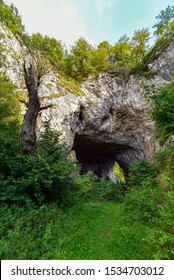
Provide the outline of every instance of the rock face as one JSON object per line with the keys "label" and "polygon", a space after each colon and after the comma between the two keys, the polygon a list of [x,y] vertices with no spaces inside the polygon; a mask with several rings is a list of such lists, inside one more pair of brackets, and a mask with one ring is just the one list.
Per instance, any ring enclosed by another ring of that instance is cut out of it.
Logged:
{"label": "rock face", "polygon": [[153,138],[154,126],[150,120],[148,115],[149,105],[144,96],[144,89],[142,84],[160,86],[166,82],[162,77],[156,76],[150,80],[143,78],[131,76],[129,80],[125,83],[121,77],[112,77],[112,75],[106,74],[96,80],[85,82],[82,86],[85,95],[80,97],[75,97],[69,94],[62,96],[57,100],[55,112],[51,109],[43,113],[39,120],[51,118],[52,125],[62,131],[66,143],[76,152],[76,156],[82,165],[82,172],[92,171],[99,176],[117,181],[113,171],[114,165],[117,161],[127,175],[130,163],[138,159],[146,159],[151,160],[156,146],[156,144]]}
{"label": "rock face", "polygon": [[153,153],[154,145],[152,138],[154,127],[152,123],[148,119],[147,111],[148,109],[148,105],[144,97],[141,83],[136,77],[131,77],[129,81],[125,83],[121,78],[112,77],[107,74],[101,78],[94,82],[86,82],[83,86],[84,91],[89,98],[81,107],[79,118],[79,123],[75,130],[74,145],[73,147],[76,152],[77,157],[82,164],[84,171],[89,170],[93,170],[97,175],[111,178],[113,167],[115,162],[117,161],[127,175],[128,172],[129,164],[137,159],[142,158],[151,159]]}
{"label": "rock face", "polygon": [[[153,123],[149,120],[148,113],[149,105],[144,96],[144,91],[143,84],[151,86],[160,87],[170,80],[171,75],[174,71],[174,41],[159,58],[150,65],[151,69],[157,72],[151,79],[145,79],[144,77],[132,76],[126,81],[120,76],[114,76],[110,74],[104,74],[95,80],[86,81],[82,86],[83,95],[76,96],[59,83],[60,79],[55,73],[51,72],[47,75],[40,89],[40,97],[43,105],[53,103],[54,107],[41,112],[38,119],[38,129],[40,129],[42,121],[50,119],[52,127],[62,132],[63,140],[75,151],[77,159],[82,163],[82,173],[91,170],[99,176],[118,181],[113,172],[114,165],[117,161],[127,175],[130,163],[140,158],[151,160],[156,146],[153,137],[154,127]],[[14,54],[10,59],[8,54],[8,59],[15,67],[16,71],[7,66],[7,74],[20,88],[22,83],[23,78],[20,70],[22,66],[22,58],[18,58],[18,65],[14,61]],[[8,36],[7,40],[10,44],[16,46],[12,49],[18,54],[25,52],[14,38]]]}

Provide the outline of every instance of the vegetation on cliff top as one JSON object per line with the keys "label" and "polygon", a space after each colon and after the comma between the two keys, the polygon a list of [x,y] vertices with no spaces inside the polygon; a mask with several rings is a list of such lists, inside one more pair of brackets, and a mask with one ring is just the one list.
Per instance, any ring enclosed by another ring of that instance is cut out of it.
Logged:
{"label": "vegetation on cliff top", "polygon": [[123,35],[114,45],[110,45],[107,41],[103,41],[99,45],[95,47],[88,43],[86,39],[82,38],[78,39],[70,49],[69,51],[62,42],[39,33],[29,36],[25,30],[21,17],[17,9],[13,4],[9,6],[2,2],[0,4],[0,22],[7,26],[21,43],[21,39],[24,45],[25,43],[31,52],[39,51],[50,63],[55,70],[62,74],[72,78],[80,82],[91,76],[96,76],[103,72],[117,73],[118,72],[126,74],[139,72],[144,73],[149,72],[148,63],[155,59],[158,53],[168,46],[168,44],[164,44],[165,38],[165,34],[169,32],[173,33],[174,29],[174,8],[169,6],[157,16],[157,22],[154,26],[155,30],[154,33],[158,36],[157,44],[157,50],[156,47],[149,50],[150,31],[146,28],[142,28],[141,30],[135,30],[132,38],[128,38],[127,35]]}

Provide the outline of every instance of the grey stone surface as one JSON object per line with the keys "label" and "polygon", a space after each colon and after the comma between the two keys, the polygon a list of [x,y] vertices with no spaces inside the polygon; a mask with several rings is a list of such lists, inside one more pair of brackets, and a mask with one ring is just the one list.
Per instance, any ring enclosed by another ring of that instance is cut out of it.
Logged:
{"label": "grey stone surface", "polygon": [[[159,58],[150,65],[150,68],[156,71],[156,75],[152,79],[147,79],[143,77],[130,76],[128,80],[124,81],[122,77],[104,74],[94,80],[88,80],[82,84],[82,90],[85,95],[77,96],[69,92],[64,88],[59,86],[59,76],[51,70],[45,78],[40,90],[40,95],[43,105],[53,103],[54,107],[41,112],[38,119],[38,132],[42,127],[42,122],[51,118],[51,124],[54,129],[59,130],[62,134],[62,141],[66,142],[71,148],[75,150],[77,157],[82,164],[84,172],[88,170],[92,170],[100,176],[116,180],[113,173],[113,165],[116,160],[126,173],[128,172],[129,164],[137,159],[142,158],[151,160],[157,145],[153,137],[154,129],[154,125],[149,119],[148,113],[149,105],[144,96],[144,89],[143,84],[150,86],[160,87],[169,81],[174,71],[174,41]],[[6,72],[13,82],[17,84],[21,91],[26,91],[23,80],[22,71],[23,56],[26,51],[5,29],[1,27],[6,37],[6,44],[8,47],[8,62],[6,68]],[[13,46],[13,50],[18,58],[16,63],[14,56],[9,54],[11,46]],[[55,96],[50,99],[50,95]]]}

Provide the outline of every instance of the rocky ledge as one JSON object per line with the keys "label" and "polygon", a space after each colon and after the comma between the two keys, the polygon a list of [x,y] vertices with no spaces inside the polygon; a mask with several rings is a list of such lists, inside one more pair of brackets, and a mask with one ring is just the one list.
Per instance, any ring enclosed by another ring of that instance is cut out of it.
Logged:
{"label": "rocky ledge", "polygon": [[[144,95],[144,85],[159,87],[168,82],[174,71],[174,41],[172,42],[159,57],[148,66],[155,74],[149,79],[144,77],[132,75],[126,80],[121,76],[110,74],[104,74],[94,80],[89,80],[83,83],[81,89],[81,94],[76,95],[59,83],[60,80],[57,74],[50,71],[44,80],[40,88],[40,96],[43,106],[53,102],[53,107],[41,112],[38,118],[38,128],[40,130],[42,121],[50,119],[52,127],[61,132],[63,139],[75,152],[77,159],[82,163],[82,173],[91,170],[99,176],[111,179],[116,180],[113,170],[114,163],[117,161],[127,175],[130,163],[141,158],[151,160],[157,144],[153,139],[154,125],[150,120],[148,115],[149,105]],[[13,67],[6,67],[6,72],[13,82],[15,82],[22,91],[26,90],[22,84],[23,78],[21,69],[23,60],[20,54],[24,55],[25,49],[16,40],[13,36],[9,37],[9,32],[3,30],[4,34],[7,33],[6,39],[6,43],[8,51],[8,62]],[[11,47],[13,51],[11,57],[9,50]],[[15,62],[14,51],[17,58],[17,62]]]}

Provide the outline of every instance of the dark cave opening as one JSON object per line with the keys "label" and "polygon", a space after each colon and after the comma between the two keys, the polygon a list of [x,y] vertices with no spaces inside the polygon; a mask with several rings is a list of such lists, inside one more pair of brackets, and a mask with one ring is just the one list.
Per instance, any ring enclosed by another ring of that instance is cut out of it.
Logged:
{"label": "dark cave opening", "polygon": [[134,150],[128,146],[121,144],[114,143],[105,141],[97,141],[90,137],[85,135],[77,135],[75,136],[73,150],[75,151],[77,160],[81,163],[82,167],[81,172],[83,174],[91,171],[99,177],[109,179],[118,182],[118,178],[114,175],[114,167],[116,161],[123,170],[125,176],[128,176],[129,166],[130,162],[134,161],[136,157],[136,154]]}

